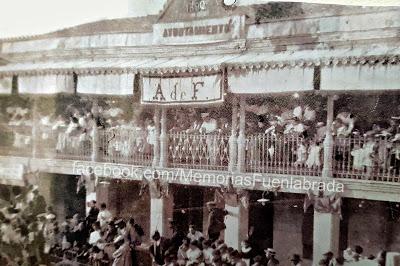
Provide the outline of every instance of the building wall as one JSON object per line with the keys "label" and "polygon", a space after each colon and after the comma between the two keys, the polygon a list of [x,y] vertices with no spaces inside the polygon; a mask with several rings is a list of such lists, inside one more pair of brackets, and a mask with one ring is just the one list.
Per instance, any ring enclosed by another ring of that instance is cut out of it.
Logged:
{"label": "building wall", "polygon": [[[108,208],[114,216],[125,219],[130,219],[128,218],[133,217],[137,223],[141,225],[145,232],[145,240],[149,239],[150,229],[150,223],[149,219],[150,215],[150,198],[148,189],[143,195],[139,196],[140,186],[140,182],[130,181],[111,180],[108,189]],[[101,204],[101,199],[102,198],[98,197],[98,203]]]}
{"label": "building wall", "polygon": [[348,223],[348,246],[353,247],[356,245],[363,247],[365,256],[371,255],[376,255],[381,249],[392,250],[398,250],[400,246],[400,239],[399,235],[400,231],[400,224],[398,221],[394,221],[390,219],[389,205],[388,202],[374,201],[346,200],[348,211],[347,215]]}
{"label": "building wall", "polygon": [[[278,260],[280,260],[280,265],[290,265],[290,258],[292,254],[298,254],[302,255],[303,251],[302,236],[303,212],[302,205],[283,202],[282,203],[282,199],[277,199],[274,204],[274,214],[273,237],[274,235],[273,247],[276,251]],[[293,206],[297,205],[297,207]]]}
{"label": "building wall", "polygon": [[37,183],[39,190],[40,194],[45,198],[47,205],[52,207],[57,216],[58,222],[63,222],[66,216],[71,216],[77,213],[84,217],[85,213],[85,197],[84,193],[76,194],[76,185],[77,181],[75,176],[58,174],[40,173]]}

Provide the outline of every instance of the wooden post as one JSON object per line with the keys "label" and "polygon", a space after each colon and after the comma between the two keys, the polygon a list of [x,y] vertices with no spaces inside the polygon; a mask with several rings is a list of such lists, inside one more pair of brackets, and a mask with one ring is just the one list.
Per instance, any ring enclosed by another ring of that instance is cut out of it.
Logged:
{"label": "wooden post", "polygon": [[228,169],[231,173],[232,172],[234,171],[237,164],[237,124],[238,108],[237,104],[238,102],[236,97],[234,97],[232,103],[232,118],[231,135],[229,139],[229,162]]}
{"label": "wooden post", "polygon": [[323,163],[322,176],[325,177],[333,177],[333,162],[332,164],[333,156],[333,145],[332,126],[334,114],[334,104],[335,96],[333,95],[328,95],[327,106],[327,115],[326,130],[326,134],[324,142],[324,152]]}
{"label": "wooden post", "polygon": [[161,110],[161,125],[160,144],[160,161],[159,166],[162,167],[167,167],[168,159],[168,145],[167,126],[167,111],[166,107],[162,107]]}
{"label": "wooden post", "polygon": [[153,161],[152,163],[153,167],[157,167],[159,165],[160,159],[160,111],[158,107],[157,106],[154,110],[154,122],[155,126],[156,142],[154,143],[153,152]]}
{"label": "wooden post", "polygon": [[246,153],[245,148],[246,141],[245,130],[245,124],[246,126],[245,119],[245,114],[246,100],[245,96],[240,96],[239,109],[240,107],[239,115],[240,113],[239,124],[239,135],[237,140],[238,146],[237,157],[238,155],[237,162],[237,171],[240,172],[244,172],[245,170],[245,157]]}

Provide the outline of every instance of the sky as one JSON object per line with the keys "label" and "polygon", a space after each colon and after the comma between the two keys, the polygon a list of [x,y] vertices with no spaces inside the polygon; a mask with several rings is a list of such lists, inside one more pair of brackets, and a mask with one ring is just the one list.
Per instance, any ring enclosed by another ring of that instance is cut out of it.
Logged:
{"label": "sky", "polygon": [[[166,0],[0,0],[0,38],[4,38],[45,33],[72,26],[102,19],[109,19],[130,16],[142,16],[148,13],[157,13]],[[345,4],[368,5],[395,5],[400,6],[400,0],[295,0],[293,1],[312,2],[319,2]],[[269,0],[237,0],[237,4],[243,4],[264,3]]]}

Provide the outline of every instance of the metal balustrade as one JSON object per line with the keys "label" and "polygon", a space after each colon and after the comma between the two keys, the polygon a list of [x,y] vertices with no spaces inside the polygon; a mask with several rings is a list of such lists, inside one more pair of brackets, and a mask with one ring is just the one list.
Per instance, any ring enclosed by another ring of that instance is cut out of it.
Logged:
{"label": "metal balustrade", "polygon": [[168,154],[169,162],[172,167],[199,169],[220,170],[228,170],[229,154],[229,136],[217,134],[209,134],[211,135],[201,134],[172,133],[168,135]]}
{"label": "metal balustrade", "polygon": [[145,132],[142,130],[123,128],[112,128],[110,129],[99,130],[100,160],[104,162],[138,165],[152,165],[154,147],[147,142],[147,138]]}
{"label": "metal balustrade", "polygon": [[400,182],[400,143],[394,142],[389,139],[384,137],[376,138],[357,137],[347,138],[336,138],[334,142],[333,158],[334,156],[333,171],[335,177],[357,179],[396,182]]}
{"label": "metal balustrade", "polygon": [[[246,172],[312,176],[320,176],[323,168],[323,144],[312,144],[298,136],[286,135],[256,134],[246,137],[245,150],[245,160]],[[333,139],[333,176],[339,178],[358,179],[389,182],[400,182],[400,144],[384,137],[376,138],[357,137],[345,138],[341,137]],[[168,166],[178,168],[201,169],[227,171],[229,160],[229,136],[218,134],[200,134],[170,133],[168,137]],[[154,148],[144,130],[123,128],[98,129],[98,152],[97,161],[105,162],[148,166],[152,165]],[[49,127],[42,127],[37,131],[36,148],[36,157],[48,159],[54,158],[58,159],[92,161],[93,141],[91,134],[83,137],[80,133],[67,135],[64,128],[55,131]],[[6,156],[20,156],[31,157],[33,144],[31,127],[1,125],[0,154]]]}
{"label": "metal balustrade", "polygon": [[246,140],[246,157],[245,159],[247,172],[296,175],[317,176],[321,175],[322,165],[323,160],[322,153],[322,144],[309,146],[304,139],[294,135],[287,135],[257,134],[256,135],[248,136]]}

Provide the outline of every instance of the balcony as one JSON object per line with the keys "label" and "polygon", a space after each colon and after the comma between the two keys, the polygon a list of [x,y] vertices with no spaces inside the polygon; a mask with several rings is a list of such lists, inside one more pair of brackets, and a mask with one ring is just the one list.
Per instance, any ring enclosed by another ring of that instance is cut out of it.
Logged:
{"label": "balcony", "polygon": [[[63,131],[53,130],[49,128],[41,128],[38,133],[35,142],[31,136],[32,131],[30,127],[7,128],[2,132],[3,138],[0,148],[0,155],[11,156],[32,157],[33,146],[36,146],[35,158],[52,159],[91,161],[142,166],[152,166],[155,158],[154,154],[155,146],[150,144],[144,131],[138,129],[124,128],[98,129],[97,134],[97,145],[93,141],[93,134],[68,135]],[[321,176],[324,162],[324,143],[315,144],[294,135],[255,134],[246,137],[244,145],[244,168],[247,173],[276,174],[299,176]],[[367,138],[363,137],[353,137],[351,138],[334,138],[333,142],[332,171],[334,177],[340,178],[400,183],[400,144],[384,137]],[[219,134],[202,134],[168,133],[166,150],[168,167],[174,168],[199,169],[221,171],[228,171],[230,163],[230,136]],[[94,158],[93,153],[98,153]]]}

